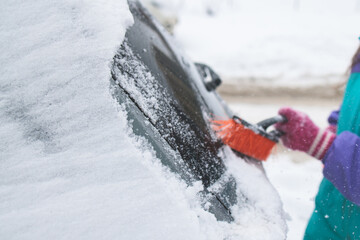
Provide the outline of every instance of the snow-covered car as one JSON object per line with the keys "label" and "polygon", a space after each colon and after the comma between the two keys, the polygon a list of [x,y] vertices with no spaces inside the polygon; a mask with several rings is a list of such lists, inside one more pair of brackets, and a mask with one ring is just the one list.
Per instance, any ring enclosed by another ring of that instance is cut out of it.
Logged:
{"label": "snow-covered car", "polygon": [[8,1],[2,5],[0,19],[3,24],[0,30],[2,52],[1,56],[0,107],[0,239],[205,239],[285,239],[286,228],[279,196],[268,181],[260,164],[252,164],[239,157],[217,140],[207,121],[214,116],[227,117],[233,115],[213,89],[218,84],[217,76],[206,66],[193,64],[179,49],[168,35],[138,3],[124,0],[60,1],[40,0],[27,3],[23,1]]}
{"label": "snow-covered car", "polygon": [[[134,23],[127,31],[125,39],[114,58],[112,68],[112,83],[113,95],[119,103],[125,106],[134,133],[145,138],[149,143],[162,163],[189,185],[201,181],[204,189],[198,193],[201,200],[203,208],[212,213],[218,221],[222,221],[230,223],[236,222],[237,215],[241,214],[241,209],[253,208],[253,214],[258,214],[265,218],[272,223],[273,228],[285,235],[286,228],[281,207],[281,203],[271,185],[267,180],[261,164],[237,155],[219,141],[212,130],[209,121],[212,117],[225,118],[230,118],[234,115],[215,90],[221,81],[216,73],[208,65],[194,63],[186,57],[163,27],[159,25],[144,7],[137,1],[129,1],[129,7],[134,19]],[[244,172],[235,173],[236,167],[229,169],[227,163],[229,158],[235,159],[240,162]],[[268,206],[258,206],[258,202],[266,201]],[[255,194],[250,191],[257,191],[263,193]],[[275,210],[276,216],[269,214]]]}

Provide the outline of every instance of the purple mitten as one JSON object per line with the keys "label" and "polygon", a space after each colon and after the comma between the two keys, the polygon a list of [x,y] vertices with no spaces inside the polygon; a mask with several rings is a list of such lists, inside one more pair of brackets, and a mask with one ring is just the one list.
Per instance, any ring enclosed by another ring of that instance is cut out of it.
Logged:
{"label": "purple mitten", "polygon": [[279,123],[275,125],[276,129],[284,133],[284,135],[280,138],[285,146],[291,149],[305,152],[314,157],[318,159],[322,159],[329,148],[331,144],[335,138],[335,134],[329,131],[322,130],[312,122],[312,120],[305,114],[301,112],[296,111],[290,108],[283,108],[279,110],[279,114],[286,117],[287,121],[283,123]]}
{"label": "purple mitten", "polygon": [[328,118],[328,120],[329,126],[325,129],[332,132],[335,133],[337,132],[337,125],[339,117],[340,110],[335,110],[337,111],[332,111]]}

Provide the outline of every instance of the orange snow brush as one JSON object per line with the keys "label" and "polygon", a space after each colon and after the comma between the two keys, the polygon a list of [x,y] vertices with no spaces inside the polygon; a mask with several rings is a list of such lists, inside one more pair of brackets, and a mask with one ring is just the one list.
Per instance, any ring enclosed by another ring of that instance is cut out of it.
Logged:
{"label": "orange snow brush", "polygon": [[226,120],[211,120],[213,130],[215,131],[217,135],[224,143],[234,150],[245,156],[253,158],[257,160],[265,161],[267,159],[282,133],[276,130],[269,132],[266,131],[268,127],[276,123],[287,121],[283,116],[278,116],[264,120],[255,125],[253,125],[238,117],[234,116],[232,119]]}

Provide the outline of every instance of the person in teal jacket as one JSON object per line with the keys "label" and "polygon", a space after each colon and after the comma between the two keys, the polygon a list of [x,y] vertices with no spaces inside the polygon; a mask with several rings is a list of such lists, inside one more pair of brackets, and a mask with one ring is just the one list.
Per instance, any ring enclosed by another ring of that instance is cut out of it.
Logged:
{"label": "person in teal jacket", "polygon": [[304,240],[329,240],[360,239],[360,47],[354,56],[351,67],[351,72],[345,92],[340,112],[334,112],[329,119],[330,124],[337,124],[336,134],[328,129],[322,130],[312,122],[308,116],[290,108],[283,108],[279,110],[279,113],[287,118],[287,122],[277,124],[275,127],[284,133],[281,139],[285,146],[291,149],[303,151],[317,158],[323,162],[324,166],[323,172],[324,176],[315,200],[315,209],[310,219],[304,235]]}

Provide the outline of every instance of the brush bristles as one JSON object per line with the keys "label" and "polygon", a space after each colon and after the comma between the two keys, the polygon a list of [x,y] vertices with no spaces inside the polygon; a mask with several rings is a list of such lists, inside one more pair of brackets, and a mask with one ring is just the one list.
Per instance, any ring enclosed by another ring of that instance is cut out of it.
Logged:
{"label": "brush bristles", "polygon": [[225,144],[237,151],[253,158],[264,161],[267,159],[276,143],[270,140],[265,137],[255,133],[255,132],[241,124],[232,119],[227,120],[212,120],[212,126],[217,135],[223,142]]}

